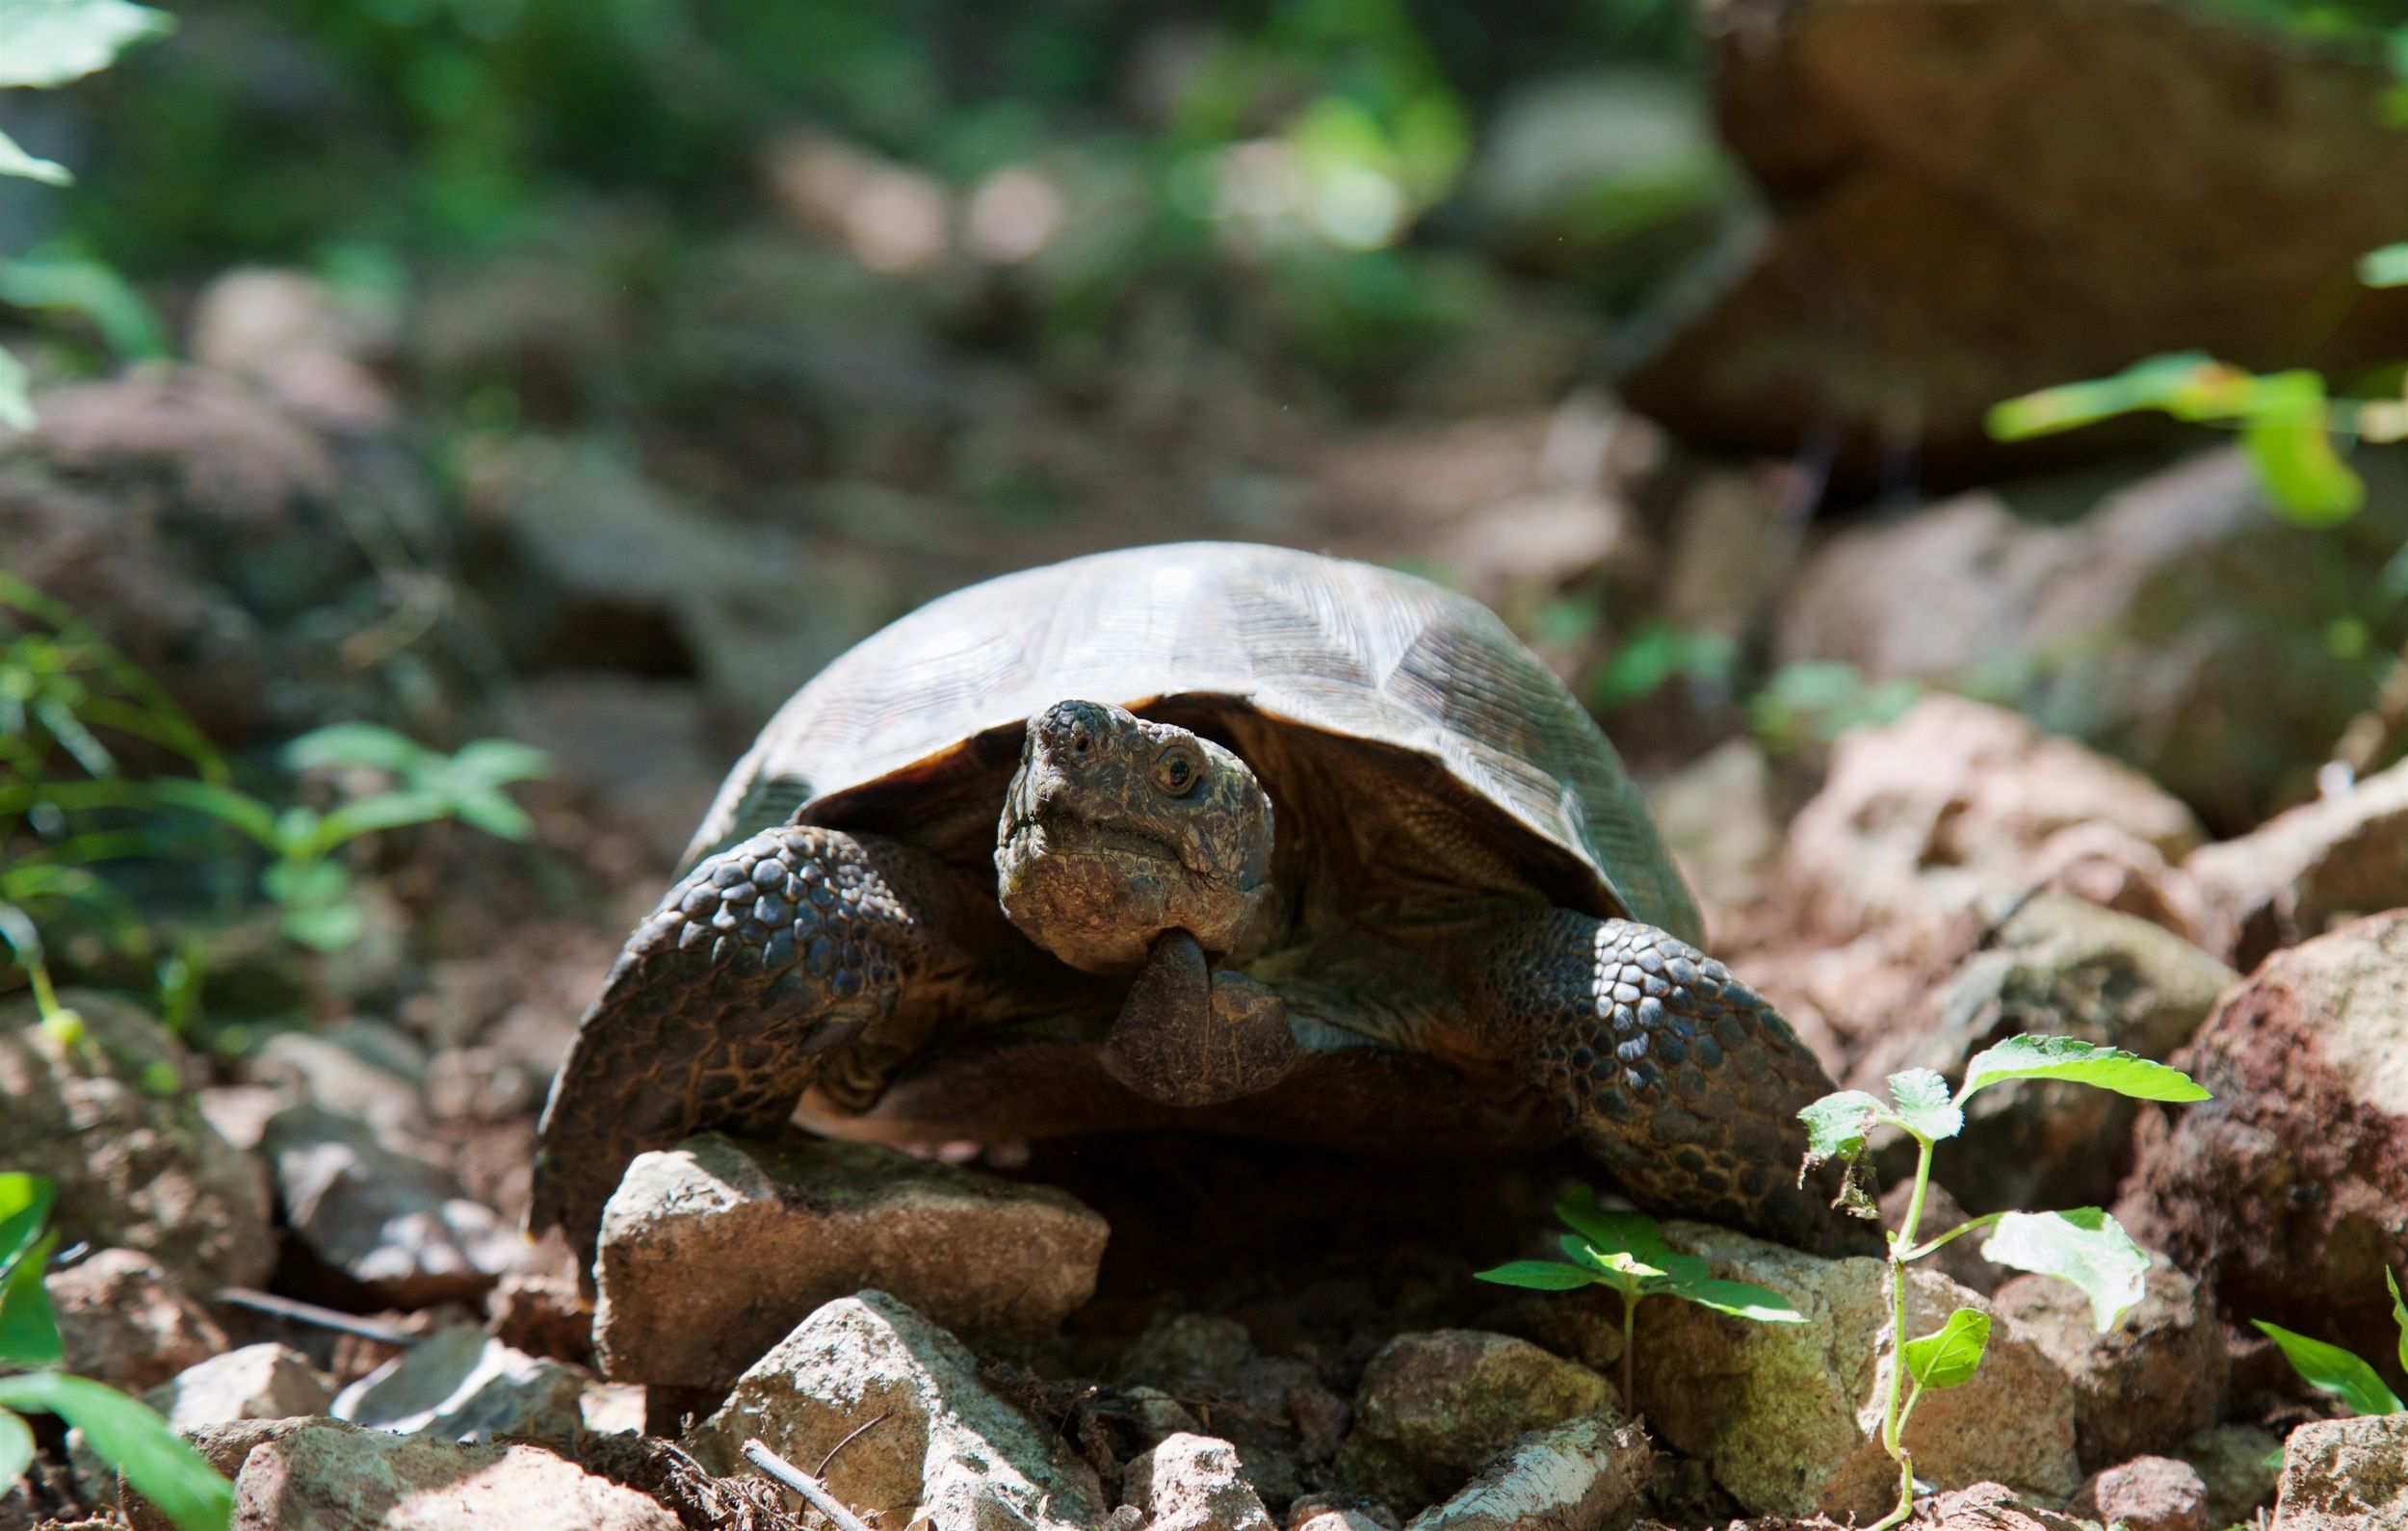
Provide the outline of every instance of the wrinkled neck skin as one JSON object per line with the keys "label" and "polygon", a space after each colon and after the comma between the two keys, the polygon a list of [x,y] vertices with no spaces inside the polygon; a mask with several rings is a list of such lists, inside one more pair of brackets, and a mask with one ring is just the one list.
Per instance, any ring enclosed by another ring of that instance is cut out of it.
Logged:
{"label": "wrinkled neck skin", "polygon": [[1073,968],[1095,973],[1132,973],[1143,966],[1159,936],[1185,931],[1217,963],[1240,964],[1276,943],[1284,918],[1272,889],[1273,813],[1269,798],[1245,763],[1230,751],[1183,728],[1142,719],[1115,706],[1065,700],[1032,719],[1001,818],[995,858],[1000,900],[1006,916],[1031,939]]}

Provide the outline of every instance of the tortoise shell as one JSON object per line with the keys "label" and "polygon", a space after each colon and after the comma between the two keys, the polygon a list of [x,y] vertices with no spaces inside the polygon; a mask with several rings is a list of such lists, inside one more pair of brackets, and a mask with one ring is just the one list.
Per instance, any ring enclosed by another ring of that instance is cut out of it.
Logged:
{"label": "tortoise shell", "polygon": [[1201,542],[1117,550],[997,578],[945,596],[896,621],[839,657],[783,705],[731,773],[689,851],[689,862],[784,820],[910,835],[968,860],[990,853],[1003,785],[1017,760],[1026,720],[1056,701],[1077,697],[1188,722],[1239,714],[1325,737],[1329,747],[1416,772],[1493,833],[1488,839],[1560,902],[1602,915],[1623,915],[1697,941],[1699,917],[1613,747],[1559,679],[1484,606],[1426,580],[1360,562],[1269,546]]}

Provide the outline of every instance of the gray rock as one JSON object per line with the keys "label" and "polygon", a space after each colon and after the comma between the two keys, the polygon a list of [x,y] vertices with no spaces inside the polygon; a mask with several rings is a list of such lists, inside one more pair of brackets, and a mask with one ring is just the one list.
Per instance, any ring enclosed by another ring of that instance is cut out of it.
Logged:
{"label": "gray rock", "polygon": [[2186,1462],[2156,1456],[2143,1456],[2101,1471],[2079,1492],[2071,1508],[2077,1514],[2091,1517],[2129,1531],[2210,1531],[2207,1486],[2197,1470]]}
{"label": "gray rock", "polygon": [[1452,1493],[1492,1458],[1526,1433],[1611,1408],[1615,1391],[1601,1374],[1519,1338],[1477,1331],[1450,1330],[1398,1336],[1371,1359],[1353,1401],[1355,1426],[1339,1451],[1336,1466],[1341,1482],[1397,1504],[1426,1504]]}
{"label": "gray rock", "polygon": [[1375,1518],[1365,1510],[1348,1507],[1318,1510],[1300,1518],[1292,1516],[1289,1531],[1398,1531],[1398,1527]]}
{"label": "gray rock", "polygon": [[276,1259],[266,1179],[254,1157],[232,1147],[209,1125],[193,1096],[204,1073],[183,1045],[148,1016],[96,991],[67,991],[61,999],[84,1020],[85,1039],[71,1048],[39,1025],[31,1000],[0,1006],[0,1095],[11,1106],[0,1118],[0,1163],[49,1178],[58,1186],[54,1223],[64,1243],[133,1250],[153,1257],[174,1282],[199,1292],[263,1281]]}
{"label": "gray rock", "polygon": [[257,1419],[275,1419],[327,1414],[333,1403],[329,1381],[301,1354],[281,1344],[267,1341],[230,1351],[188,1368],[148,1392],[144,1400],[178,1431],[189,1434],[204,1426]]}
{"label": "gray rock", "polygon": [[1247,1479],[1236,1448],[1229,1442],[1192,1433],[1172,1435],[1128,1465],[1123,1481],[1123,1500],[1145,1511],[1147,1531],[1272,1531],[1272,1523],[1258,1494]]}
{"label": "gray rock", "polygon": [[2270,1506],[2276,1495],[2283,1440],[2271,1432],[2248,1425],[2220,1425],[2198,1433],[2175,1454],[2198,1470],[2206,1487],[2208,1518],[2212,1527],[2226,1527],[2250,1519],[2259,1509]]}
{"label": "gray rock", "polygon": [[944,1326],[982,1336],[1024,1338],[1046,1335],[1091,1294],[1108,1229],[1101,1217],[1057,1189],[1012,1183],[877,1146],[798,1138],[757,1144],[708,1133],[636,1159],[605,1209],[597,1265],[596,1350],[606,1375],[659,1386],[725,1387],[804,1318],[839,1296],[876,1286]]}
{"label": "gray rock", "polygon": [[1932,1531],[2101,1531],[2097,1523],[2031,1502],[2035,1495],[2021,1495],[2004,1485],[1985,1483],[1939,1493],[1926,1502],[1919,1525],[1926,1520]]}
{"label": "gray rock", "polygon": [[1289,1509],[1288,1531],[1305,1531],[1305,1527],[1318,1525],[1318,1531],[1400,1531],[1402,1520],[1390,1508],[1376,1499],[1323,1491],[1300,1496]]}
{"label": "gray rock", "polygon": [[402,1150],[427,1133],[427,1109],[423,1095],[428,1059],[411,1038],[389,1027],[361,1021],[326,1031],[282,1031],[270,1038],[245,1068],[250,1082],[284,1090],[290,1100],[314,1103],[330,1112],[368,1123],[389,1146]]}
{"label": "gray rock", "polygon": [[1070,1531],[1101,1519],[1102,1493],[1093,1471],[1065,1448],[1056,1436],[982,1384],[974,1358],[958,1341],[885,1293],[867,1291],[829,1303],[806,1318],[741,1378],[723,1407],[690,1432],[689,1445],[706,1466],[722,1474],[738,1467],[745,1440],[757,1438],[790,1461],[812,1466],[826,1459],[825,1482],[837,1499],[893,1528],[924,1522],[937,1531],[988,1531],[1018,1527]]}
{"label": "gray rock", "polygon": [[184,1293],[150,1256],[124,1249],[103,1249],[75,1264],[47,1274],[43,1283],[55,1312],[64,1350],[63,1369],[138,1393],[159,1385],[228,1348],[226,1335],[205,1310]]}
{"label": "gray rock", "polygon": [[2294,807],[2236,839],[2198,848],[2184,863],[2210,909],[2210,944],[2246,970],[2274,950],[2318,936],[2359,916],[2408,904],[2408,761],[2361,781],[2345,792]]}
{"label": "gray rock", "polygon": [[1644,1430],[1612,1412],[1581,1416],[1533,1432],[1518,1440],[1450,1499],[1414,1518],[1406,1531],[1597,1531],[1624,1515],[1644,1492],[1652,1474],[1653,1455]]}
{"label": "gray rock", "polygon": [[1121,1358],[1120,1373],[1132,1381],[1169,1388],[1185,1382],[1229,1377],[1243,1368],[1256,1355],[1250,1333],[1241,1321],[1221,1315],[1187,1311],[1152,1322]]}
{"label": "gray rock", "polygon": [[[649,1497],[592,1474],[533,1444],[471,1445],[369,1431],[332,1420],[300,1419],[234,1428],[196,1444],[236,1482],[232,1531],[480,1531],[503,1525],[517,1531],[683,1531],[679,1517]],[[165,1524],[147,1507],[133,1519],[139,1531]]]}
{"label": "gray rock", "polygon": [[2169,1452],[2220,1417],[2230,1363],[2219,1318],[2196,1282],[2159,1256],[2153,1261],[2141,1303],[2105,1336],[2096,1331],[2088,1299],[2066,1283],[2035,1275],[2018,1276],[2000,1287],[1992,1303],[2065,1372],[2073,1384],[2078,1451],[2084,1467],[2095,1469],[2152,1453]]}
{"label": "gray rock", "polygon": [[468,1199],[452,1176],[436,1166],[387,1148],[368,1125],[305,1103],[286,1108],[267,1122],[261,1146],[270,1158],[291,1228],[319,1260],[397,1307],[414,1309],[448,1300],[475,1301],[525,1259],[527,1241],[489,1208]]}
{"label": "gray rock", "polygon": [[[1752,1324],[1662,1298],[1642,1304],[1637,1320],[1636,1362],[1638,1401],[1650,1427],[1663,1441],[1707,1463],[1716,1481],[1751,1513],[1871,1518],[1894,1502],[1897,1469],[1879,1444],[1885,1377],[1877,1364],[1890,1326],[1883,1262],[1870,1259],[1824,1259],[1716,1228],[1674,1221],[1664,1228],[1669,1243],[1709,1259],[1715,1277],[1747,1281],[1781,1292],[1807,1317],[1799,1324]],[[1935,1271],[1918,1266],[1909,1272],[1908,1323],[1913,1335],[1931,1334],[1957,1307],[1992,1311],[1993,1329],[1981,1367],[1971,1383],[1924,1396],[1906,1430],[1918,1476],[1946,1489],[1996,1480],[2045,1502],[2061,1502],[2079,1484],[2072,1389],[2062,1371],[2008,1318]]]}
{"label": "gray rock", "polygon": [[2293,1429],[2286,1442],[2272,1531],[2398,1531],[2408,1527],[2408,1414],[2321,1420]]}
{"label": "gray rock", "polygon": [[[2007,1037],[2028,1032],[2072,1036],[2162,1061],[2190,1040],[2236,973],[2189,943],[2148,921],[2052,892],[2027,899],[1945,978],[1933,999],[1929,1030],[1878,1039],[1850,1071],[1847,1083],[1865,1089],[1904,1067],[1929,1067],[1957,1081],[1975,1054]],[[1964,1132],[1940,1146],[1934,1171],[1975,1213],[2018,1207],[2096,1206],[2108,1202],[2131,1166],[2133,1128],[2139,1105],[2110,1092],[2051,1081],[2017,1080],[1986,1090],[1968,1103]],[[1884,1167],[1902,1177],[1912,1162],[1884,1156]]]}
{"label": "gray rock", "polygon": [[579,1426],[586,1377],[573,1368],[524,1354],[472,1326],[440,1330],[346,1388],[329,1411],[335,1417],[375,1429],[467,1441],[498,1437],[557,1437]]}

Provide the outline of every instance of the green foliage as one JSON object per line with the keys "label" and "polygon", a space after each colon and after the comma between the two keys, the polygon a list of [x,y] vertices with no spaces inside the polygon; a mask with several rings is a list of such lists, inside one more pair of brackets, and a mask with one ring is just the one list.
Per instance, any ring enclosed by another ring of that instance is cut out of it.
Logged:
{"label": "green foliage", "polygon": [[21,1415],[28,1412],[55,1414],[82,1431],[89,1445],[182,1531],[221,1531],[231,1520],[232,1488],[149,1407],[101,1384],[53,1370],[61,1359],[60,1334],[40,1277],[57,1235],[43,1231],[55,1193],[49,1181],[21,1173],[0,1173],[0,1365],[25,1369],[0,1379],[0,1484],[13,1482],[32,1463],[36,1443]]}
{"label": "green foliage", "polygon": [[1726,634],[1686,629],[1656,620],[1639,627],[1593,676],[1588,688],[1590,704],[1603,711],[1643,700],[1676,679],[1727,688],[1739,664],[1739,647]]}
{"label": "green foliage", "polygon": [[1559,1261],[1519,1260],[1475,1274],[1479,1280],[1533,1290],[1565,1291],[1591,1285],[1610,1286],[1619,1298],[1624,1336],[1621,1388],[1624,1410],[1634,1411],[1632,1362],[1636,1306],[1645,1296],[1663,1295],[1753,1322],[1800,1323],[1804,1317],[1782,1294],[1752,1284],[1714,1278],[1707,1259],[1676,1251],[1663,1241],[1659,1221],[1641,1212],[1602,1208],[1593,1191],[1584,1187],[1557,1204],[1555,1214],[1576,1233],[1559,1240],[1567,1259]]}
{"label": "green foliage", "polygon": [[1927,1388],[1949,1388],[1971,1381],[1985,1351],[1991,1328],[1990,1315],[1972,1309],[1956,1309],[1939,1331],[1907,1342],[1900,1348],[1905,1367],[1918,1391]]}
{"label": "green foliage", "polygon": [[[2299,1376],[2313,1387],[2338,1397],[2356,1414],[2372,1415],[2398,1414],[2408,1409],[2368,1362],[2342,1348],[2262,1320],[2252,1320],[2255,1327],[2274,1340]],[[2402,1369],[2408,1369],[2408,1302],[2404,1302],[2395,1272],[2386,1266],[2384,1274],[2398,1337],[2397,1354]]]}
{"label": "green foliage", "polygon": [[1958,1310],[1939,1332],[1906,1340],[1905,1266],[1972,1231],[1990,1229],[1980,1253],[1995,1262],[2065,1280],[2088,1296],[2102,1334],[2140,1300],[2150,1260],[2114,1219],[2096,1207],[2061,1212],[2003,1212],[1975,1218],[1926,1242],[1918,1242],[1936,1144],[1962,1132],[1965,1102],[1981,1089],[2015,1078],[2046,1078],[2083,1083],[2139,1099],[2175,1102],[2207,1099],[2209,1094],[2180,1072],[2117,1050],[2062,1037],[2018,1036],[1986,1051],[1969,1062],[1964,1082],[1952,1093],[1937,1071],[1914,1068],[1889,1077],[1890,1103],[1864,1091],[1836,1092],[1800,1111],[1809,1137],[1806,1168],[1837,1161],[1848,1170],[1841,1206],[1867,1218],[1880,1215],[1857,1175],[1875,1128],[1886,1126],[1904,1133],[1918,1148],[1910,1199],[1899,1228],[1887,1234],[1893,1344],[1889,1360],[1882,1444],[1900,1469],[1898,1503],[1871,1531],[1886,1531],[1913,1515],[1914,1467],[1902,1435],[1916,1402],[1926,1388],[1959,1386],[1975,1374],[1988,1337],[1989,1320],[1975,1310]]}
{"label": "green foliage", "polygon": [[1769,751],[1781,755],[1815,743],[1829,743],[1850,729],[1889,722],[1903,714],[1921,695],[1921,688],[1908,680],[1870,681],[1854,666],[1842,662],[1809,661],[1782,665],[1749,704],[1751,729]]}

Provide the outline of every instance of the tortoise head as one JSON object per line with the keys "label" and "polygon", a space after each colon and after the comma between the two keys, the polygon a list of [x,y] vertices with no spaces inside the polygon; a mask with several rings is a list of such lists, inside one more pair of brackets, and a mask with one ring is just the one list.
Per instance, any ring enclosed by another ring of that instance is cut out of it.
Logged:
{"label": "tortoise head", "polygon": [[1270,801],[1247,765],[1228,750],[1185,729],[1139,718],[1118,706],[1064,700],[1029,721],[1021,764],[1007,793],[996,855],[1002,909],[1021,930],[1068,965],[1092,973],[1127,973],[1142,967],[1154,939],[1169,930],[1186,930],[1215,956],[1250,955],[1270,914],[1273,817]]}

